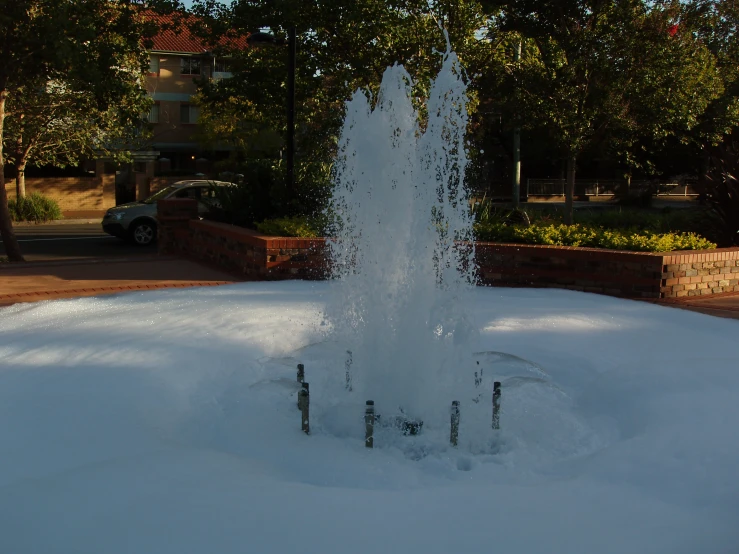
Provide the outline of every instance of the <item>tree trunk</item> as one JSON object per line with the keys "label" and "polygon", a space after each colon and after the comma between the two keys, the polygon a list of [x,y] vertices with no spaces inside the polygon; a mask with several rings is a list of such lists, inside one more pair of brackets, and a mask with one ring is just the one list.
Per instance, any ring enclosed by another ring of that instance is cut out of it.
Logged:
{"label": "tree trunk", "polygon": [[576,155],[572,154],[567,158],[566,182],[565,193],[565,212],[564,216],[565,220],[565,224],[570,225],[574,224],[574,204],[575,182]]}
{"label": "tree trunk", "polygon": [[[27,155],[23,151],[23,137],[20,133],[16,145],[16,199],[25,198],[26,194],[25,185],[25,170],[27,163]],[[19,117],[23,118],[23,114]]]}
{"label": "tree trunk", "polygon": [[16,198],[26,198],[25,175],[25,171],[27,163],[24,158],[24,161],[19,161],[17,166],[16,177]]}
{"label": "tree trunk", "polygon": [[7,192],[5,188],[4,166],[3,139],[6,100],[8,94],[8,90],[0,90],[0,235],[6,255],[10,261],[24,261],[19,245],[14,233],[9,211],[8,204]]}

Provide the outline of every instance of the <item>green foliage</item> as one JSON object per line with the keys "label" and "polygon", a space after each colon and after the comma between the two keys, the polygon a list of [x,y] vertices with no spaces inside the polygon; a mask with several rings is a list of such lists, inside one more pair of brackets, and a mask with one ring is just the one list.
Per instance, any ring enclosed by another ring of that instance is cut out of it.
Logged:
{"label": "green foliage", "polygon": [[680,250],[694,250],[716,248],[715,244],[693,233],[652,233],[626,232],[579,224],[568,225],[560,224],[534,224],[527,227],[497,223],[475,223],[475,233],[477,240],[514,243],[601,248],[622,250],[662,252]]}
{"label": "green foliage", "polygon": [[61,164],[74,163],[79,154],[74,151],[80,147],[89,152],[130,146],[127,131],[140,125],[150,103],[145,91],[143,77],[148,66],[148,55],[144,44],[156,29],[143,21],[135,4],[126,0],[18,0],[4,5],[0,27],[10,47],[0,51],[0,90],[8,90],[8,110],[7,131],[12,133],[11,141],[22,136],[24,143],[37,141],[44,147],[35,153],[39,164]]}
{"label": "green foliage", "polygon": [[496,33],[503,41],[506,33],[512,33],[523,42],[523,54],[520,62],[507,64],[502,79],[506,93],[492,102],[505,117],[533,131],[548,135],[556,154],[568,164],[567,209],[568,222],[572,217],[572,203],[576,164],[585,153],[617,160],[626,173],[649,166],[651,149],[669,137],[690,130],[698,124],[698,117],[724,90],[713,53],[689,32],[670,34],[671,23],[680,17],[682,7],[676,2],[655,3],[638,0],[586,0],[574,2],[555,0],[486,0],[490,12],[500,11]]}
{"label": "green foliage", "polygon": [[[23,172],[27,166],[41,166],[50,165],[60,167],[75,165],[83,158],[104,155],[114,159],[126,159],[128,152],[119,150],[124,146],[135,147],[135,142],[144,138],[143,120],[136,114],[127,113],[116,105],[99,107],[95,92],[74,90],[68,83],[41,78],[18,87],[9,97],[7,108],[9,114],[5,122],[5,135],[10,146],[7,150],[7,161],[15,166],[18,172]],[[131,71],[122,75],[131,81],[125,84],[133,98],[121,98],[121,105],[131,104],[139,107],[142,112],[148,109],[149,100],[142,94],[143,87],[142,76],[136,73],[137,67],[130,67]]]}
{"label": "green foliage", "polygon": [[[156,29],[141,18],[140,5],[130,0],[14,0],[2,2],[0,13],[0,34],[3,38],[3,46],[0,50],[0,191],[0,230],[8,256],[14,261],[22,260],[22,254],[12,233],[4,182],[6,160],[10,157],[10,141],[21,154],[32,136],[45,136],[46,151],[36,158],[52,163],[71,163],[79,146],[87,152],[121,150],[131,147],[127,130],[140,122],[151,101],[143,86],[143,76],[148,65],[147,44]],[[59,97],[65,97],[65,108],[44,124]],[[69,140],[79,125],[84,128],[84,140]],[[152,0],[149,5],[155,8],[163,0]],[[54,98],[46,98],[50,89],[55,91]],[[6,115],[10,136],[5,136]],[[83,110],[76,102],[84,97]],[[79,116],[87,116],[83,124],[78,120]],[[6,106],[15,110],[6,114]],[[14,163],[23,165],[18,156]]]}
{"label": "green foliage", "polygon": [[[540,222],[530,225],[508,225],[499,220],[489,218],[483,222],[477,222],[474,227],[476,239],[485,241],[601,248],[637,251],[650,251],[659,252],[681,250],[693,250],[715,248],[715,244],[693,233],[662,233],[645,231],[605,229],[594,225],[580,224],[569,226],[559,223],[546,223]],[[261,233],[272,236],[303,237],[309,238],[322,236],[325,223],[309,217],[298,217],[270,219],[257,224],[257,228]]]}
{"label": "green foliage", "polygon": [[719,226],[722,242],[728,245],[739,245],[739,141],[728,141],[715,149],[710,162],[710,166],[699,186],[707,204],[720,222]]}
{"label": "green foliage", "polygon": [[279,165],[267,160],[254,160],[238,168],[242,171],[243,178],[232,187],[213,186],[215,201],[206,217],[212,220],[224,222],[245,227],[254,227],[255,222],[284,214],[286,201],[284,196],[285,184],[284,173]]}
{"label": "green foliage", "polygon": [[[703,237],[711,242],[726,245],[726,237],[721,221],[710,209],[703,207],[692,207],[676,209],[666,208],[662,210],[612,207],[575,210],[575,223],[587,228],[616,232],[623,235],[638,235],[649,236],[663,234],[673,234],[677,235],[692,234]],[[521,216],[516,216],[513,210],[486,202],[475,205],[474,212],[477,229],[496,229],[501,226],[521,225]],[[529,205],[522,209],[535,227],[559,226],[564,220],[564,214],[561,208],[542,205]]]}
{"label": "green foliage", "polygon": [[[651,175],[683,163],[680,172],[697,173],[698,146],[717,141],[739,123],[739,47],[736,2],[709,0],[650,2],[643,0],[586,0],[568,3],[557,0],[325,0],[319,3],[294,0],[235,0],[228,5],[208,0],[195,0],[193,10],[207,22],[198,31],[209,34],[214,45],[222,34],[244,35],[257,29],[269,29],[280,42],[290,26],[297,26],[296,139],[296,194],[285,208],[285,215],[315,212],[328,196],[328,169],[335,156],[344,103],[358,87],[370,93],[374,101],[385,68],[401,62],[414,80],[413,101],[422,107],[446,46],[440,26],[448,31],[452,49],[458,54],[467,73],[470,117],[468,178],[473,186],[486,186],[492,181],[509,180],[511,128],[523,126],[523,176],[540,177],[562,171],[561,160],[568,157],[580,173],[592,159],[612,177],[630,174]],[[201,141],[213,147],[227,143],[234,151],[234,164],[255,158],[279,159],[285,148],[285,91],[287,51],[278,44],[228,52],[220,48],[218,55],[229,55],[234,78],[202,82],[197,101],[201,109]],[[523,52],[520,62],[512,61],[512,46],[522,40]],[[673,34],[670,27],[679,20],[679,30]]]}
{"label": "green foliage", "polygon": [[[483,75],[495,45],[478,37],[489,21],[476,0],[442,0],[431,2],[419,0],[327,0],[323,2],[236,0],[227,8],[205,0],[195,1],[195,12],[221,23],[220,29],[214,24],[209,27],[220,33],[225,27],[243,35],[260,28],[269,28],[278,41],[284,41],[287,29],[294,24],[297,29],[296,121],[296,194],[284,215],[315,212],[323,207],[329,194],[329,178],[331,165],[336,154],[338,133],[343,121],[343,105],[358,88],[376,96],[384,70],[395,63],[402,63],[414,79],[414,100],[420,107],[427,98],[430,80],[440,66],[442,59],[438,52],[447,49],[441,25],[448,31],[452,47],[462,60],[472,79]],[[209,144],[229,144],[239,160],[257,157],[276,159],[285,147],[287,55],[285,46],[262,46],[231,52],[233,78],[202,84],[197,101],[200,107],[201,138]],[[472,84],[469,96],[476,97]]]}
{"label": "green foliage", "polygon": [[322,235],[319,231],[319,227],[314,220],[305,216],[297,216],[289,218],[279,218],[266,220],[256,225],[259,232],[270,236],[296,237],[305,238],[314,238]]}
{"label": "green foliage", "polygon": [[720,144],[739,124],[739,35],[739,5],[736,1],[714,0],[692,0],[685,4],[680,26],[685,28],[685,33],[695,36],[699,42],[706,46],[713,56],[722,82],[721,94],[712,100],[706,110],[696,114],[699,123],[688,133],[681,140],[700,150]]}
{"label": "green foliage", "polygon": [[35,192],[23,198],[13,199],[9,200],[8,205],[12,221],[17,222],[32,222],[39,223],[62,219],[62,212],[58,204],[55,200],[46,197],[39,193]]}

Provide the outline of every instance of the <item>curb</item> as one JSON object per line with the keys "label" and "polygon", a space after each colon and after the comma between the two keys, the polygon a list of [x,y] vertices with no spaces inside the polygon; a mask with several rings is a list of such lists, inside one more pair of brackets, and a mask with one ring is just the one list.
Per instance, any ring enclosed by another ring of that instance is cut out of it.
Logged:
{"label": "curb", "polygon": [[101,222],[102,216],[98,218],[65,219],[48,221],[46,222],[14,222],[12,227],[35,227],[59,225],[86,224],[97,224]]}
{"label": "curb", "polygon": [[176,256],[161,256],[157,254],[150,254],[152,255],[127,257],[105,258],[85,258],[53,260],[44,260],[17,262],[5,262],[0,265],[0,272],[5,270],[24,269],[31,269],[41,267],[67,266],[74,265],[93,265],[123,263],[134,263],[166,261],[181,259]]}
{"label": "curb", "polygon": [[36,301],[62,299],[69,298],[69,295],[73,295],[83,294],[86,296],[94,296],[97,294],[107,294],[120,292],[143,291],[173,288],[207,287],[237,284],[237,281],[194,281],[189,282],[166,284],[138,285],[126,285],[106,287],[101,287],[47,291],[24,292],[0,295],[0,306],[7,306],[15,303],[24,302],[24,299],[30,299],[27,301]]}

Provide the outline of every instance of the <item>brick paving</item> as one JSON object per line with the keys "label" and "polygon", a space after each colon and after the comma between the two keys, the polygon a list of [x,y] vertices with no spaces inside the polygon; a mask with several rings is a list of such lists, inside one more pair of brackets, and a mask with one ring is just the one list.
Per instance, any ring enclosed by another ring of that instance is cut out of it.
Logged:
{"label": "brick paving", "polygon": [[709,315],[734,319],[739,319],[739,293],[724,293],[717,295],[713,295],[705,297],[688,297],[663,299],[656,301],[657,304],[685,309],[702,313]]}
{"label": "brick paving", "polygon": [[15,303],[110,294],[135,291],[205,286],[215,286],[235,283],[242,280],[228,273],[186,259],[153,255],[144,257],[54,262],[28,262],[16,264],[0,264],[0,306],[7,306]]}

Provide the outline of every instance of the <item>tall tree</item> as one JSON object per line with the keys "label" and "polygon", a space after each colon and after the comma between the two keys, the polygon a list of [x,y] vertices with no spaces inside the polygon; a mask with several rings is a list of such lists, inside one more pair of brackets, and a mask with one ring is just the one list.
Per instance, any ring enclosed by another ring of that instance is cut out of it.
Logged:
{"label": "tall tree", "polygon": [[[6,149],[6,162],[14,165],[16,176],[16,198],[25,198],[25,173],[28,166],[49,166],[63,167],[76,164],[85,158],[103,157],[126,159],[129,152],[125,148],[133,148],[145,139],[148,131],[140,111],[122,110],[117,106],[99,108],[95,96],[88,91],[79,92],[72,90],[63,83],[55,82],[43,82],[33,85],[24,84],[9,98],[6,111],[5,133],[8,145]],[[135,87],[131,87],[132,99],[131,108],[145,107],[148,101]],[[125,76],[134,82],[143,80],[143,76],[133,67]]]}
{"label": "tall tree", "polygon": [[[297,97],[297,161],[299,195],[315,194],[309,185],[317,173],[326,176],[335,152],[336,138],[342,123],[344,103],[358,87],[376,94],[385,69],[395,63],[402,63],[414,79],[414,96],[418,106],[423,107],[430,80],[442,63],[439,52],[447,48],[441,26],[448,31],[451,44],[472,76],[478,75],[488,56],[489,43],[478,39],[478,32],[487,24],[478,0],[352,0],[320,0],[313,2],[282,0],[267,3],[256,0],[235,0],[226,11],[209,1],[196,2],[196,14],[214,21],[206,27],[219,36],[228,31],[243,35],[267,27],[279,38],[284,38],[286,29],[294,24],[298,30]],[[228,142],[248,149],[281,146],[267,130],[282,131],[285,127],[286,50],[278,48],[250,48],[245,51],[232,53],[234,78],[203,85],[199,99],[202,122],[212,144]]]}
{"label": "tall tree", "polygon": [[139,80],[131,79],[131,72],[142,75],[149,63],[145,48],[146,38],[154,33],[154,27],[144,21],[135,2],[127,0],[0,0],[0,232],[8,258],[12,261],[22,261],[23,257],[13,231],[8,208],[4,174],[8,143],[5,133],[6,109],[9,100],[26,86],[34,86],[40,83],[60,83],[71,92],[89,95],[98,110],[104,110],[115,105],[124,122],[135,122],[146,105],[145,91]]}
{"label": "tall tree", "polygon": [[[526,39],[524,56],[512,75],[520,81],[515,102],[524,113],[529,126],[548,129],[567,164],[566,221],[572,223],[577,159],[586,149],[615,138],[621,149],[627,148],[641,134],[663,134],[677,126],[689,127],[695,124],[695,114],[701,114],[720,88],[711,56],[699,44],[691,43],[689,48],[676,48],[669,27],[665,27],[664,6],[639,0],[579,0],[571,2],[552,0],[493,0],[485,3],[492,12],[500,10],[500,29],[518,33]],[[688,78],[692,71],[701,74],[701,79]]]}
{"label": "tall tree", "polygon": [[697,116],[698,124],[682,137],[682,141],[695,147],[699,150],[703,160],[703,169],[706,169],[712,148],[728,138],[739,125],[739,3],[735,1],[717,0],[691,0],[681,4],[681,12],[679,34],[685,36],[695,36],[708,48],[715,58],[722,86],[721,94],[717,95],[708,106],[706,110]]}

